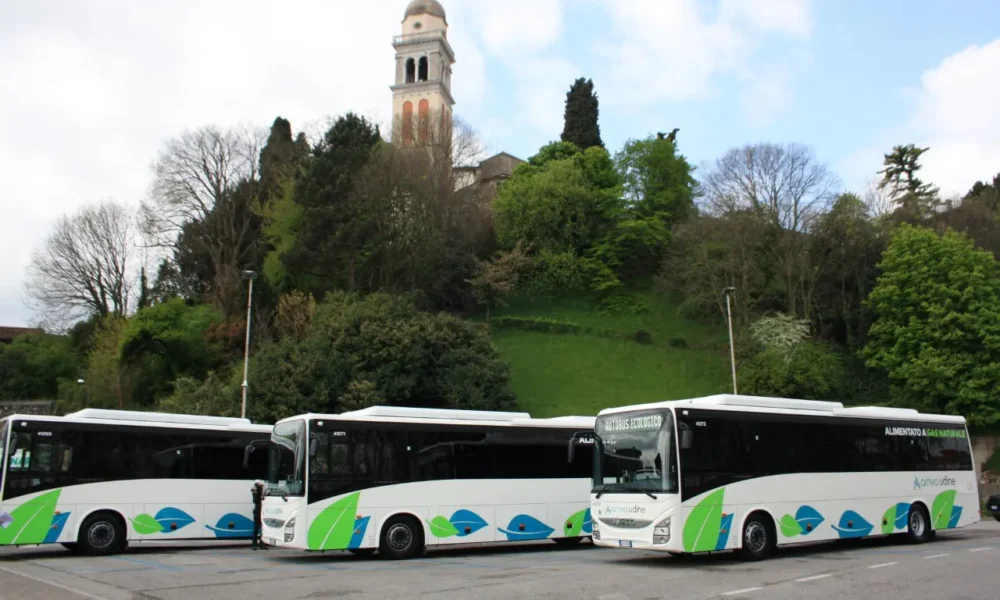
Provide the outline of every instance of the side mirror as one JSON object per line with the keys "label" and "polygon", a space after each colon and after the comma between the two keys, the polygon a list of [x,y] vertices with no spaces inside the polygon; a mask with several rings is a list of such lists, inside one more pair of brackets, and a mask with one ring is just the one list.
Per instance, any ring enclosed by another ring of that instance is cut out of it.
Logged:
{"label": "side mirror", "polygon": [[251,444],[246,446],[244,454],[243,463],[243,468],[248,470],[249,466],[249,462],[250,456],[254,450],[254,446]]}
{"label": "side mirror", "polygon": [[575,433],[570,439],[568,443],[567,452],[567,462],[571,464],[574,460],[575,452],[575,442],[577,438]]}
{"label": "side mirror", "polygon": [[317,453],[318,449],[318,441],[319,441],[317,437],[311,437],[309,445],[309,454],[310,458],[315,457]]}
{"label": "side mirror", "polygon": [[685,428],[680,430],[680,446],[682,450],[690,449],[693,445],[693,431],[689,429]]}

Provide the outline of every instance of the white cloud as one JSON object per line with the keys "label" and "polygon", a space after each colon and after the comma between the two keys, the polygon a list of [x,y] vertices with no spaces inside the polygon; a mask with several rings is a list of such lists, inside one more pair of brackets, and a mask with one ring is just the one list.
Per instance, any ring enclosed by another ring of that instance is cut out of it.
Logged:
{"label": "white cloud", "polygon": [[546,49],[558,39],[563,31],[563,16],[566,0],[506,0],[502,2],[484,1],[477,2],[474,20],[487,47],[492,53],[500,56],[521,55]]}
{"label": "white cloud", "polygon": [[924,155],[926,179],[941,187],[942,192],[962,194],[977,180],[992,178],[1000,169],[1000,91],[1000,38],[985,46],[972,46],[943,60],[938,66],[922,74],[916,110],[910,126],[922,143],[931,149]]}
{"label": "white cloud", "polygon": [[852,185],[858,186],[882,168],[883,157],[894,145],[912,143],[930,149],[922,157],[921,178],[940,187],[943,197],[963,195],[975,181],[991,179],[1000,169],[1000,113],[994,108],[1000,104],[1000,38],[984,46],[971,46],[942,60],[940,64],[922,74],[919,87],[901,94],[904,100],[903,118],[887,130],[879,133],[843,161],[841,168]]}
{"label": "white cloud", "polygon": [[[29,251],[41,243],[57,217],[106,196],[135,205],[145,195],[150,181],[149,165],[165,141],[186,129],[214,123],[224,127],[244,122],[267,126],[280,114],[298,130],[349,110],[389,122],[394,64],[391,37],[397,33],[407,0],[368,2],[337,0],[227,0],[157,3],[116,0],[50,0],[46,2],[0,2],[0,98],[0,160],[4,173],[4,192],[0,197],[0,255],[6,257],[0,275],[0,324],[25,323],[30,315],[18,307]],[[477,111],[486,83],[484,60],[461,17],[478,9],[475,0],[447,0],[452,37],[459,61],[455,68],[454,89],[460,115]]]}
{"label": "white cloud", "polygon": [[811,31],[810,0],[723,0],[716,14],[709,14],[704,4],[693,0],[678,0],[667,2],[660,0],[605,0],[617,38],[616,42],[599,44],[597,49],[608,69],[600,78],[610,82],[608,98],[610,102],[635,107],[663,100],[687,100],[708,94],[714,76],[726,72],[745,77],[749,73],[752,55],[760,36],[779,34],[805,39]]}

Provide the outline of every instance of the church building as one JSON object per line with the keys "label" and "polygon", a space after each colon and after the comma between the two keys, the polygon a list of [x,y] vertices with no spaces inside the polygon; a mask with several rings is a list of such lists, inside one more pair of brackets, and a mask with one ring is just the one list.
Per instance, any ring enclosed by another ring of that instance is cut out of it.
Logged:
{"label": "church building", "polygon": [[[445,10],[438,0],[411,0],[404,13],[401,33],[393,38],[395,53],[395,82],[392,86],[393,118],[391,133],[392,143],[405,147],[423,146],[451,142],[454,101],[451,93],[452,71],[456,58],[447,36],[448,24]],[[495,194],[496,184],[510,176],[516,166],[524,161],[505,152],[501,152],[484,160],[479,165],[455,165],[453,169],[457,189],[474,188],[478,197],[485,191],[488,196]]]}

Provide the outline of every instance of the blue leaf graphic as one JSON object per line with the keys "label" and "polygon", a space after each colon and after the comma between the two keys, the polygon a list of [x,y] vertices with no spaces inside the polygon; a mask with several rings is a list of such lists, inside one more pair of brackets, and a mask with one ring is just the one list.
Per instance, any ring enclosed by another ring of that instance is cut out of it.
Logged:
{"label": "blue leaf graphic", "polygon": [[958,524],[962,511],[962,507],[958,506],[953,506],[951,515],[948,524],[948,528],[956,528]]}
{"label": "blue leaf graphic", "polygon": [[509,541],[532,540],[547,538],[554,530],[535,518],[528,515],[521,514],[516,516],[511,520],[506,529],[498,528],[498,530],[506,535]]}
{"label": "blue leaf graphic", "polygon": [[821,514],[813,507],[807,505],[803,505],[798,508],[795,515],[795,519],[801,527],[802,535],[807,535],[816,529],[824,520]]}
{"label": "blue leaf graphic", "polygon": [[869,534],[873,528],[873,525],[864,519],[861,515],[854,511],[848,509],[841,517],[838,525],[831,525],[838,533],[840,538],[858,538],[863,537]]}
{"label": "blue leaf graphic", "polygon": [[894,525],[895,529],[907,529],[908,523],[910,504],[908,503],[902,502],[896,504]]}
{"label": "blue leaf graphic", "polygon": [[734,515],[732,513],[722,516],[717,543],[715,549],[717,551],[724,550],[729,538],[729,534],[732,524]]}
{"label": "blue leaf graphic", "polygon": [[588,534],[592,534],[593,530],[593,524],[592,517],[589,507],[585,513],[583,522],[582,531]]}
{"label": "blue leaf graphic", "polygon": [[192,523],[196,520],[185,512],[179,509],[172,507],[165,507],[156,513],[153,519],[160,523],[163,528],[163,533],[170,533],[181,529],[187,525]]}
{"label": "blue leaf graphic", "polygon": [[61,534],[70,514],[69,512],[67,512],[53,515],[52,523],[42,543],[52,543],[56,542]]}
{"label": "blue leaf graphic", "polygon": [[[473,534],[489,524],[481,516],[467,509],[459,509],[451,516],[450,523],[458,530],[457,537],[463,537]],[[469,527],[468,533],[464,528]]]}
{"label": "blue leaf graphic", "polygon": [[215,533],[217,538],[248,538],[252,537],[253,529],[253,521],[249,518],[243,515],[235,513],[227,513],[220,518],[214,527],[205,524],[205,527]]}
{"label": "blue leaf graphic", "polygon": [[365,531],[371,517],[367,515],[366,517],[356,518],[352,535],[347,548],[359,548],[364,538]]}

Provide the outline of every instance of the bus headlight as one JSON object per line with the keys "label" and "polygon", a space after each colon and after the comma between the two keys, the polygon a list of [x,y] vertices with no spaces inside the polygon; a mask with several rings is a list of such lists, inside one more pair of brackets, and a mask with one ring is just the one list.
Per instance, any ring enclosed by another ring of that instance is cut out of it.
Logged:
{"label": "bus headlight", "polygon": [[601,538],[599,528],[599,523],[598,519],[592,517],[592,539],[599,541]]}
{"label": "bus headlight", "polygon": [[295,528],[296,518],[292,517],[285,525],[284,532],[284,540],[287,544],[294,540],[295,532]]}
{"label": "bus headlight", "polygon": [[654,528],[653,545],[660,545],[668,543],[671,536],[671,517],[667,517],[656,524]]}

